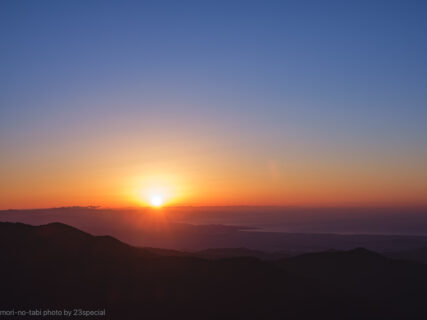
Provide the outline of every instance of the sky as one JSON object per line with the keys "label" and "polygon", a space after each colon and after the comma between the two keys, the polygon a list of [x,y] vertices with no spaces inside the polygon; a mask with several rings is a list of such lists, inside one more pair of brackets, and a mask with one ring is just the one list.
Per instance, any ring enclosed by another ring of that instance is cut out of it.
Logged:
{"label": "sky", "polygon": [[147,205],[151,196],[160,195],[168,205],[398,206],[427,206],[427,3],[423,1],[106,1],[2,0],[0,9],[0,209],[82,205],[113,207]]}

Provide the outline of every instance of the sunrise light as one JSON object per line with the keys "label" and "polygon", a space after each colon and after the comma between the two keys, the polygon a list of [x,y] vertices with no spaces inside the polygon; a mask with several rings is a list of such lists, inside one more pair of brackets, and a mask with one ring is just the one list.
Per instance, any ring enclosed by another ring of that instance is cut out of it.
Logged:
{"label": "sunrise light", "polygon": [[150,198],[150,205],[153,207],[158,208],[162,207],[162,206],[164,202],[164,198],[160,195],[155,195]]}

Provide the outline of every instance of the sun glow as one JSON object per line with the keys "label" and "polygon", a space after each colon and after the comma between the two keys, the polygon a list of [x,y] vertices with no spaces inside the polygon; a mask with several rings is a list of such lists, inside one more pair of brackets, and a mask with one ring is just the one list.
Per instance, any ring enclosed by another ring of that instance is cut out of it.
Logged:
{"label": "sun glow", "polygon": [[162,206],[164,202],[164,198],[160,195],[152,195],[150,199],[150,203],[152,207],[156,207],[157,208],[162,207]]}
{"label": "sun glow", "polygon": [[[126,187],[129,191],[129,199],[136,205],[146,207],[159,208],[181,204],[188,196],[189,192],[188,183],[185,183],[182,178],[175,174],[169,173],[158,174],[150,173],[141,173],[143,174],[134,175]],[[153,168],[152,171],[156,171]]]}

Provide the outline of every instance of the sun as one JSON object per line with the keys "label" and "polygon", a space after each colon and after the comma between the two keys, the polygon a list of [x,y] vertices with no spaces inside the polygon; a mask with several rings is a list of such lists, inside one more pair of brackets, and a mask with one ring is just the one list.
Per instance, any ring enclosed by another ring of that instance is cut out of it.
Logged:
{"label": "sun", "polygon": [[150,199],[150,203],[152,207],[161,208],[164,202],[164,201],[163,197],[160,195],[152,195]]}
{"label": "sun", "polygon": [[174,188],[170,182],[169,184],[163,183],[164,184],[156,183],[149,183],[152,181],[149,181],[145,183],[140,183],[138,189],[135,189],[135,200],[137,200],[139,205],[145,207],[157,208],[161,208],[169,205],[175,201],[176,197],[176,192]]}

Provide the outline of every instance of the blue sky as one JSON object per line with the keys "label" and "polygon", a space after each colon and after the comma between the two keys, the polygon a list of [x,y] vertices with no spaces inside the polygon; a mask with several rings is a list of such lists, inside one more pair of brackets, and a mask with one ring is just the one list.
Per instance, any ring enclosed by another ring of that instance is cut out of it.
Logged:
{"label": "blue sky", "polygon": [[13,163],[17,158],[38,159],[45,156],[47,150],[56,150],[68,145],[72,153],[84,153],[87,147],[71,142],[92,140],[94,144],[107,144],[112,137],[131,139],[146,138],[172,141],[179,148],[180,141],[192,136],[206,137],[206,144],[213,143],[217,146],[203,152],[217,153],[216,148],[233,152],[237,158],[266,153],[279,160],[285,152],[295,154],[295,158],[318,158],[331,163],[350,151],[360,155],[364,162],[396,160],[406,168],[426,169],[422,164],[427,158],[427,89],[427,3],[423,1],[47,1],[4,1],[0,3],[1,68],[0,89],[0,143],[4,162]]}

